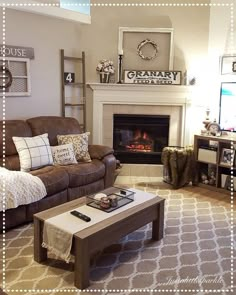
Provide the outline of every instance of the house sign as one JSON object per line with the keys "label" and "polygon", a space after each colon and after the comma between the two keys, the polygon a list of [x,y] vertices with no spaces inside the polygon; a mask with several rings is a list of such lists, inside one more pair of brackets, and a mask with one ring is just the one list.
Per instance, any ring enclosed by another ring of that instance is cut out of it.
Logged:
{"label": "house sign", "polygon": [[[34,49],[30,47],[13,46],[9,45],[5,45],[5,51],[4,48],[2,44],[0,46],[0,57],[7,57],[22,58],[26,58],[33,59],[34,57]],[[4,51],[5,52],[5,56],[4,53]]]}
{"label": "house sign", "polygon": [[159,85],[180,85],[181,83],[181,71],[164,71],[144,70],[125,70],[124,73],[124,83],[136,84]]}

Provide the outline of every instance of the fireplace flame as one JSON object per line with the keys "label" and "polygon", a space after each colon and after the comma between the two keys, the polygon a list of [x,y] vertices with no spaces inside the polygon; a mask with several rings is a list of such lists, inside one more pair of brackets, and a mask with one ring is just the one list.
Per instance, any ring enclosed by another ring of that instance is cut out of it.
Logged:
{"label": "fireplace flame", "polygon": [[126,148],[130,151],[137,152],[151,152],[153,149],[153,141],[147,133],[148,132],[143,132],[139,129],[137,129],[133,138],[127,146],[126,144]]}

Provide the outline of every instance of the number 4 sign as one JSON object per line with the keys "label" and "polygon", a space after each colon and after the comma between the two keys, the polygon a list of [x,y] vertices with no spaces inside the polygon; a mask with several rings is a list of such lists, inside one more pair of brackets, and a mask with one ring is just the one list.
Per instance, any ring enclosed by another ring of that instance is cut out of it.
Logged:
{"label": "number 4 sign", "polygon": [[74,83],[75,81],[75,73],[69,72],[65,72],[64,75],[64,80],[65,84],[68,83]]}

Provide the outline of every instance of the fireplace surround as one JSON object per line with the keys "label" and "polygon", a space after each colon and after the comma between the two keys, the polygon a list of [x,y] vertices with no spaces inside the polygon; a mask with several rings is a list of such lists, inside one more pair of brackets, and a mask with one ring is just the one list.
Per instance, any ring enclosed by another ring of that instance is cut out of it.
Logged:
{"label": "fireplace surround", "polygon": [[144,85],[122,84],[110,84],[90,83],[89,86],[92,90],[92,94],[89,102],[93,111],[92,120],[88,124],[89,131],[91,131],[93,144],[102,144],[110,146],[113,146],[113,135],[114,115],[117,114],[140,115],[150,115],[169,116],[169,132],[168,145],[175,146],[184,146],[190,144],[190,134],[188,126],[190,125],[190,119],[188,116],[188,110],[191,105],[191,87],[179,85]]}

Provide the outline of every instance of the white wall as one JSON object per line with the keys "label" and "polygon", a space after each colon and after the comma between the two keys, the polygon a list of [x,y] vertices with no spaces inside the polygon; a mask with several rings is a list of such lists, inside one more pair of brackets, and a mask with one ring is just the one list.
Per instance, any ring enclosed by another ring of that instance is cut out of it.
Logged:
{"label": "white wall", "polygon": [[[224,55],[231,54],[236,55],[236,9],[235,11],[236,4],[236,0],[232,0],[231,2],[234,6],[233,15],[231,15],[231,10],[229,6],[223,7],[211,7],[210,22],[209,49],[208,53],[209,65],[209,70],[211,77],[208,85],[209,89],[209,94],[208,103],[211,109],[211,114],[212,118],[216,117],[218,119],[219,106],[220,92],[220,86],[221,82],[225,81],[227,82],[232,81],[236,81],[236,75],[220,75],[220,57]],[[212,4],[217,3],[217,0],[212,0]]]}
{"label": "white wall", "polygon": [[[35,58],[30,61],[31,83],[31,88],[32,92],[31,96],[25,97],[6,97],[6,119],[22,119],[42,115],[61,115],[61,94],[60,71],[60,49],[65,49],[65,54],[77,56],[80,52],[80,37],[78,29],[79,24],[74,23],[67,21],[19,11],[11,9],[6,9],[6,44],[30,47],[34,47]],[[0,29],[2,32],[2,26]]]}
{"label": "white wall", "polygon": [[[236,81],[236,75],[229,76],[229,75],[220,75],[220,57],[225,54],[232,54],[236,55],[236,0],[231,1],[234,5],[234,13],[232,16],[230,6],[223,6],[224,1],[211,0],[212,6],[210,10],[209,27],[209,33],[208,52],[205,58],[204,66],[200,65],[199,69],[202,74],[201,85],[194,94],[194,100],[192,110],[193,125],[192,126],[192,134],[197,133],[204,127],[201,123],[206,116],[205,113],[207,107],[210,107],[210,121],[215,119],[218,123],[219,115],[220,87],[222,81]],[[219,5],[214,6],[214,4],[221,4]],[[232,36],[234,40],[230,40]]]}

